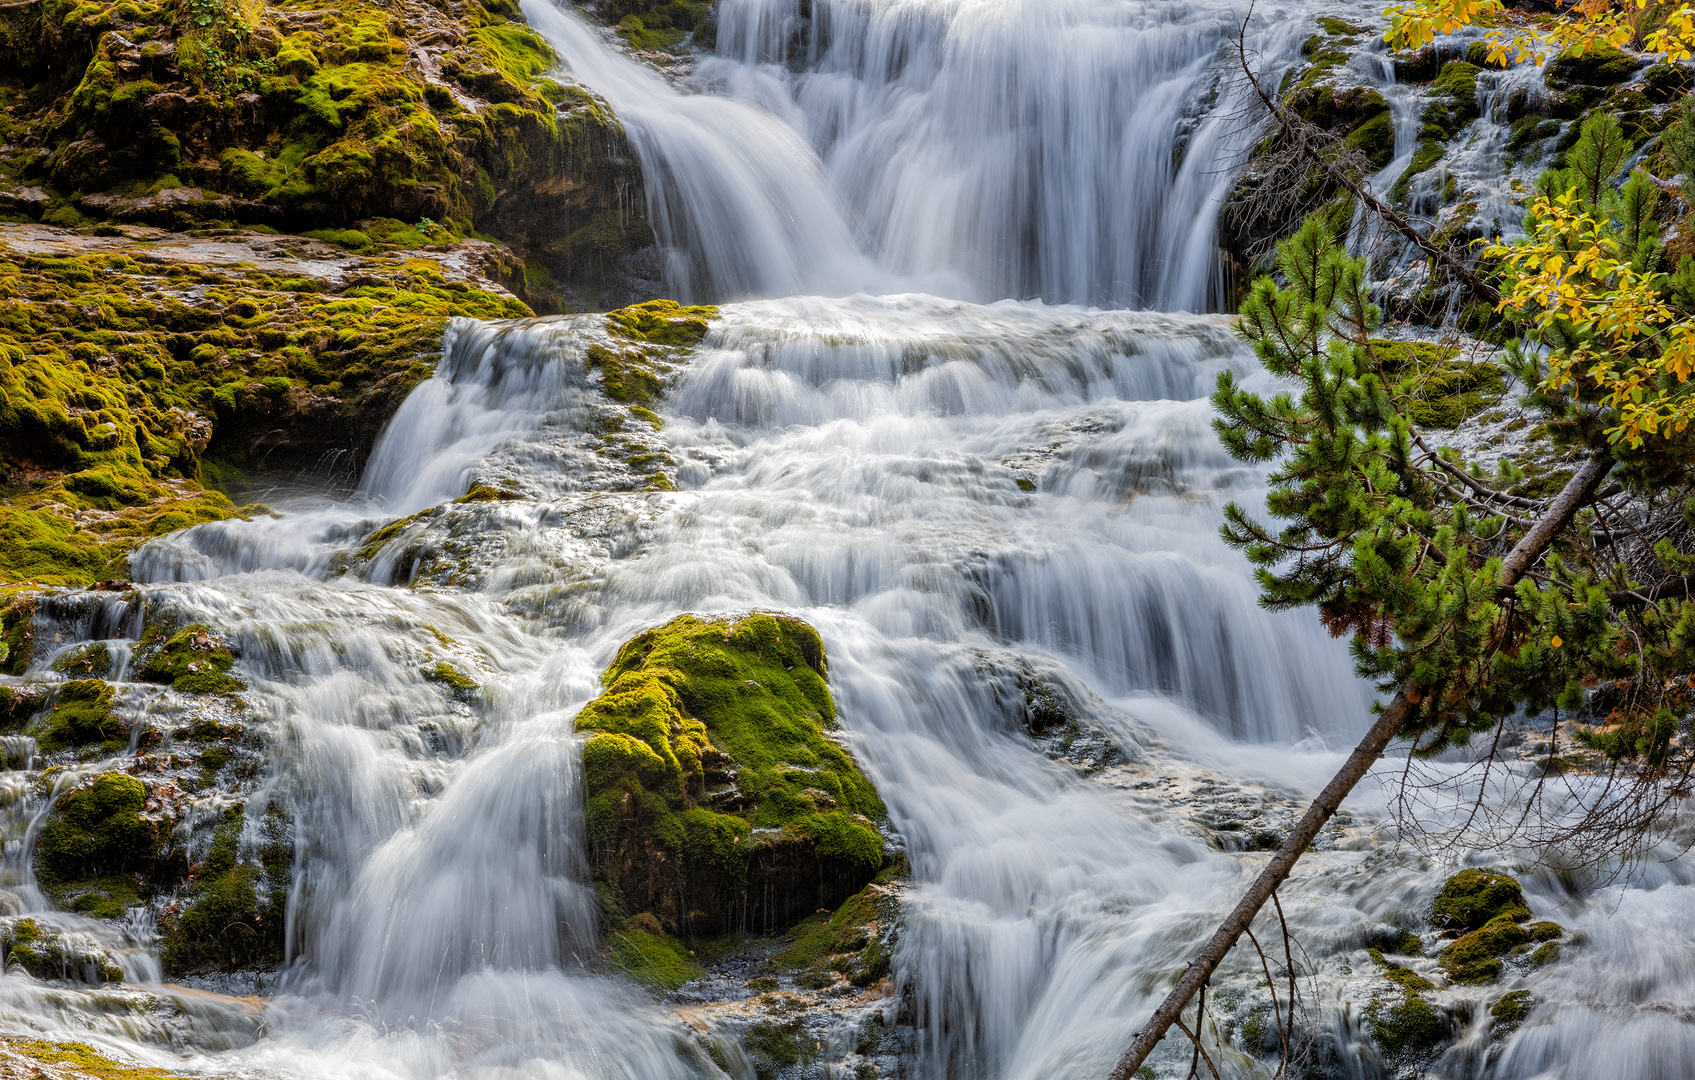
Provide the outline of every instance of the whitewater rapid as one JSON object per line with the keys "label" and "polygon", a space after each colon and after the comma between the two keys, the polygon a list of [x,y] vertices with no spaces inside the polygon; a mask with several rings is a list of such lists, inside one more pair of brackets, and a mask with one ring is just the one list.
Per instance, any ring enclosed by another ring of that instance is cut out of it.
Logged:
{"label": "whitewater rapid", "polygon": [[[915,1032],[907,1076],[991,1080],[1101,1077],[1262,857],[1210,847],[1190,815],[1217,792],[1293,806],[1328,775],[1369,718],[1370,689],[1354,677],[1346,648],[1304,613],[1267,614],[1247,564],[1217,538],[1225,502],[1259,506],[1264,481],[1218,447],[1207,397],[1220,370],[1262,390],[1272,386],[1220,317],[1116,309],[1206,310],[1222,286],[1211,231],[1237,132],[1225,40],[1237,8],[1090,1],[812,0],[812,36],[797,40],[798,0],[720,0],[719,47],[679,88],[618,52],[579,18],[532,0],[524,8],[578,78],[613,104],[642,159],[669,280],[686,298],[731,299],[671,379],[659,428],[617,437],[667,456],[676,491],[652,491],[609,450],[608,402],[584,356],[606,334],[598,315],[452,326],[436,375],[412,392],[375,449],[356,496],[279,499],[279,517],[205,525],[149,544],[132,561],[139,599],[207,623],[238,646],[251,723],[272,749],[248,811],[275,805],[295,822],[287,964],[259,1004],[161,987],[145,923],[117,930],[45,907],[27,872],[29,844],[51,799],[8,772],[6,910],[41,912],[112,947],[140,991],[64,989],[13,971],[0,978],[0,1026],[85,1041],[152,1064],[213,1075],[364,1080],[723,1077],[676,1011],[596,967],[600,916],[583,868],[575,716],[621,641],[680,612],[791,611],[820,629],[846,740],[877,785],[913,869],[886,1022]],[[1685,1013],[1695,994],[1695,888],[1675,861],[1622,886],[1584,891],[1549,874],[1525,876],[1531,904],[1590,940],[1562,964],[1518,979],[1540,1002],[1524,1028],[1490,1055],[1485,997],[1433,1071],[1441,1077],[1677,1079],[1695,1051]],[[1363,943],[1386,927],[1413,925],[1453,864],[1421,859],[1370,824],[1387,806],[1371,782],[1348,806],[1361,823],[1330,836],[1283,891],[1293,930],[1310,958],[1313,1026],[1328,1036],[1333,1076],[1384,1076],[1358,1015]],[[1039,677],[1118,747],[1119,770],[1077,766],[1033,743],[1006,688]],[[50,628],[67,643],[99,637],[127,650],[136,628],[125,612]],[[1273,12],[1254,39],[1273,64],[1291,61],[1308,26]],[[170,721],[168,692],[122,683],[126,717]],[[1218,990],[1246,1010],[1263,990],[1245,959],[1220,974]],[[470,671],[483,689],[467,702],[421,674],[436,659]],[[357,552],[376,527],[436,506],[365,558]],[[518,500],[452,504],[476,482],[518,491]],[[1188,1062],[1173,1045],[1156,1064],[1181,1076]],[[1230,1075],[1265,1075],[1240,1054]]]}

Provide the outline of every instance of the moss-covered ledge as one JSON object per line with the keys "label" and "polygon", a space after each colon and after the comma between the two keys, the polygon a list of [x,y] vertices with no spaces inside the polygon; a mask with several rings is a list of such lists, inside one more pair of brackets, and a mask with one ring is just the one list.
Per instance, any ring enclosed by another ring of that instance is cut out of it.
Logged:
{"label": "moss-covered ledge", "polygon": [[837,905],[870,882],[884,862],[884,844],[876,822],[885,812],[876,791],[844,748],[828,734],[835,720],[822,641],[811,627],[793,617],[760,613],[737,618],[681,617],[628,641],[603,676],[604,692],[575,718],[585,737],[583,752],[588,849],[595,882],[610,917],[653,916],[665,930],[699,936],[743,930],[770,932]]}

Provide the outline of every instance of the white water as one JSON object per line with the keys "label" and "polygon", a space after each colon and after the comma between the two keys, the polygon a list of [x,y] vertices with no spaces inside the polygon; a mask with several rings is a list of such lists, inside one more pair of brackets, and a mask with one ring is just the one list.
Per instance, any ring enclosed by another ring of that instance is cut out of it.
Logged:
{"label": "white water", "polygon": [[[625,124],[648,177],[655,227],[671,255],[667,287],[690,299],[914,289],[980,301],[1015,298],[1200,312],[1220,305],[1225,290],[1214,239],[1216,217],[1243,151],[1257,135],[1233,119],[1247,104],[1229,40],[1246,6],[1077,0],[720,0],[716,55],[702,60],[682,93],[652,71],[614,52],[579,17],[544,0],[525,0],[525,16],[556,46],[570,74],[606,97]],[[1249,39],[1273,81],[1294,60],[1308,25],[1280,9],[1262,8]],[[791,39],[810,11],[810,40],[798,49]]]}
{"label": "white water", "polygon": [[[598,397],[581,356],[600,331],[594,316],[455,328],[438,374],[410,396],[374,454],[356,502],[284,506],[281,519],[207,525],[150,545],[132,566],[147,603],[177,605],[234,640],[271,757],[247,807],[283,806],[297,823],[287,970],[259,1018],[227,1000],[161,990],[167,1009],[123,1005],[125,992],[67,990],[15,972],[0,977],[0,1026],[80,1038],[145,1061],[215,1074],[349,1079],[720,1076],[670,1009],[586,967],[599,932],[581,864],[574,716],[622,640],[681,611],[793,610],[823,633],[845,733],[884,797],[914,866],[897,978],[920,1037],[908,1075],[984,1080],[1101,1076],[1253,865],[1206,846],[1188,820],[1215,792],[1312,791],[1368,716],[1344,648],[1301,614],[1267,615],[1244,562],[1216,538],[1224,501],[1256,502],[1260,480],[1221,453],[1205,399],[1221,367],[1266,385],[1221,320],[1005,302],[987,305],[920,294],[817,296],[916,286],[969,298],[1033,297],[1201,309],[1218,284],[1209,245],[1229,125],[1203,102],[1229,10],[1109,2],[812,4],[820,29],[803,57],[783,54],[793,5],[723,0],[720,58],[694,77],[733,96],[682,95],[552,8],[527,8],[580,77],[615,105],[645,162],[676,285],[693,296],[771,295],[727,307],[662,407],[679,492],[637,493],[595,453]],[[1483,994],[1527,984],[1542,1004],[1497,1059],[1484,1056],[1486,1017],[1432,1068],[1440,1077],[1683,1077],[1689,1057],[1695,893],[1679,863],[1634,887],[1574,896],[1553,880],[1527,879],[1533,908],[1591,936],[1568,961]],[[1449,868],[1383,850],[1368,837],[1312,854],[1283,901],[1319,975],[1315,1023],[1332,1034],[1331,1076],[1385,1075],[1358,1025],[1370,975],[1362,935],[1386,920],[1414,920]],[[1142,767],[1086,778],[1032,746],[1002,688],[1021,663],[1061,688]],[[408,526],[360,576],[340,576],[335,562],[380,522],[453,499],[474,481],[517,483],[529,499],[455,506]],[[466,704],[420,675],[437,658],[471,671],[485,690]],[[147,983],[145,926],[120,943],[103,923],[53,915],[135,955],[130,981]],[[41,910],[17,842],[8,847],[12,910]],[[126,685],[126,708],[172,723],[173,695]],[[1308,28],[1269,18],[1261,44],[1286,57]],[[10,812],[38,816],[46,803],[12,772]],[[64,620],[64,637],[122,639],[134,630]],[[1219,988],[1257,994],[1245,961],[1219,977]],[[1352,810],[1383,810],[1368,788]],[[1187,1070],[1172,1047],[1161,1075]]]}

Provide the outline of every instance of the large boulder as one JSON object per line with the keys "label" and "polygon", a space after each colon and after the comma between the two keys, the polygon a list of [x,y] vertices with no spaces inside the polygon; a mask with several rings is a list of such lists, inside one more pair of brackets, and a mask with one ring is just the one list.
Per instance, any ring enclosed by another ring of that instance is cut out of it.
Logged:
{"label": "large boulder", "polygon": [[610,917],[652,916],[665,931],[697,936],[744,930],[768,932],[840,903],[870,882],[885,860],[877,821],[885,812],[873,787],[831,731],[837,713],[827,685],[824,649],[815,630],[790,616],[754,614],[739,618],[680,617],[629,641],[602,677],[606,690],[575,719],[586,737],[583,752],[588,848],[593,877]]}

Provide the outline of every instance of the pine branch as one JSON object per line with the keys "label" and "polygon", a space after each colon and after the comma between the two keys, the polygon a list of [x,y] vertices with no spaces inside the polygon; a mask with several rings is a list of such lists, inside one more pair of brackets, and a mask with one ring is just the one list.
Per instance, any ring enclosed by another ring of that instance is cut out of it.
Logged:
{"label": "pine branch", "polygon": [[[1299,823],[1191,964],[1110,1074],[1110,1080],[1130,1080],[1181,1014],[1189,999],[1204,985],[1350,792],[1369,771],[1404,724],[1415,717],[1419,707],[1403,690],[1393,699],[1304,814]],[[1614,464],[1609,456],[1600,455],[1585,464],[1567,483],[1503,561],[1496,583],[1500,589],[1511,589],[1589,498]]]}

